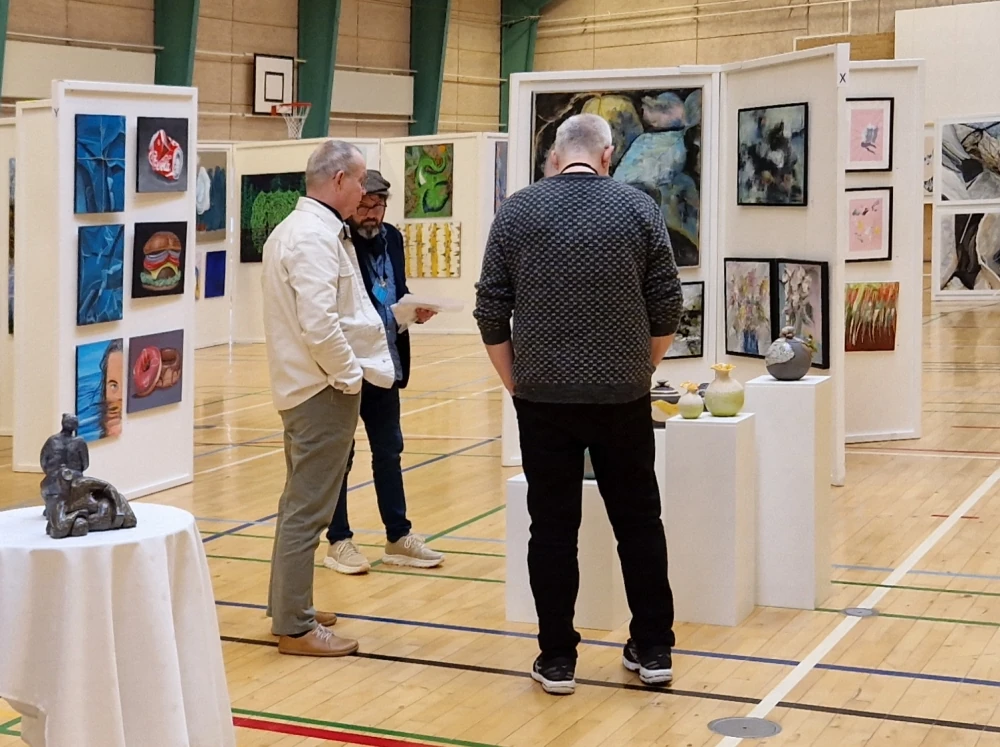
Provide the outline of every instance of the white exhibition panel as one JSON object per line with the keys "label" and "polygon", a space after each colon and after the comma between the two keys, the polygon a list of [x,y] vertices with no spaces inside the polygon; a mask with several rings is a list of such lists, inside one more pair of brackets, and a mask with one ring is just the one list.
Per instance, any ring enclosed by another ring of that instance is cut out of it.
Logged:
{"label": "white exhibition panel", "polygon": [[[842,247],[846,246],[845,193],[845,173],[847,138],[846,81],[849,76],[849,44],[841,44],[723,66],[721,106],[721,130],[719,238],[720,256],[716,283],[724,283],[723,257],[773,259],[782,258],[827,262],[829,267],[829,370],[812,369],[813,373],[830,375],[833,381],[833,485],[843,485],[846,473],[844,384],[844,260]],[[737,206],[738,140],[738,109],[766,106],[808,102],[808,204],[804,206]],[[764,360],[726,355],[725,293],[716,293],[718,314],[717,357],[735,366],[735,376],[742,382],[765,373]]]}
{"label": "white exhibition panel", "polygon": [[[410,327],[411,333],[464,334],[478,334],[478,327],[473,316],[475,304],[475,285],[479,281],[483,253],[493,215],[493,181],[495,170],[495,134],[488,139],[484,133],[468,133],[383,139],[382,144],[381,171],[391,185],[385,220],[403,232],[405,223],[457,222],[461,224],[460,276],[456,278],[407,278],[407,286],[412,294],[455,300],[464,303],[463,311],[439,314],[424,325]],[[452,144],[454,149],[452,211],[451,218],[415,219],[409,221],[404,218],[405,156],[407,147],[417,145],[438,145]]]}
{"label": "white exhibition panel", "polygon": [[224,239],[215,241],[200,241],[195,244],[199,257],[209,252],[226,251],[225,293],[221,296],[206,299],[204,294],[205,278],[201,277],[202,295],[196,302],[196,324],[195,345],[196,349],[220,345],[229,345],[232,334],[231,326],[232,303],[235,267],[239,260],[238,227],[240,204],[238,187],[236,186],[233,147],[232,143],[217,143],[201,142],[197,153],[224,153],[226,157],[226,235]]}
{"label": "white exhibition panel", "polygon": [[[13,336],[8,333],[8,288],[9,254],[7,248],[9,240],[9,220],[3,219],[0,223],[0,243],[4,247],[0,254],[0,315],[1,320],[0,325],[0,436],[13,436],[14,414],[13,410],[14,366],[15,345]],[[15,157],[17,142],[14,118],[0,120],[0,200],[0,204],[9,203],[10,198],[9,161]]]}
{"label": "white exhibition panel", "polygon": [[719,286],[712,280],[722,272],[718,262],[717,212],[718,208],[719,66],[682,66],[680,67],[625,70],[540,72],[514,75],[511,79],[510,112],[510,143],[508,155],[508,195],[531,184],[533,166],[532,161],[533,99],[536,93],[561,92],[588,92],[685,88],[702,88],[701,147],[701,196],[699,232],[700,266],[679,268],[681,282],[704,282],[703,313],[703,357],[665,360],[658,365],[654,380],[667,380],[676,387],[686,380],[702,383],[712,380],[710,366],[715,363],[716,335],[722,324],[717,322]]}
{"label": "white exhibition panel", "polygon": [[983,112],[1000,112],[1000,90],[995,77],[983,64],[983,58],[977,51],[997,50],[997,31],[1000,27],[1000,2],[958,4],[897,11],[895,15],[895,59],[924,59],[926,72],[924,117],[927,123],[941,118]]}
{"label": "white exhibition panel", "polygon": [[[232,282],[232,342],[239,344],[264,343],[265,339],[263,321],[261,279],[262,263],[240,263],[240,214],[242,176],[250,175],[305,171],[309,157],[320,144],[330,138],[243,143],[234,143],[234,168],[232,172],[236,227],[231,268],[235,269],[226,280]],[[339,138],[356,145],[363,152],[368,167],[378,169],[380,154],[378,139]]]}
{"label": "white exhibition panel", "polygon": [[[846,441],[851,443],[919,438],[921,434],[923,249],[922,216],[924,130],[923,119],[923,66],[921,61],[894,60],[851,63],[847,98],[894,98],[892,170],[887,172],[846,172],[846,188],[892,187],[893,208],[891,229],[892,253],[890,261],[845,262],[845,282],[899,282],[895,351],[883,352],[858,351],[844,354],[844,390]],[[842,287],[831,289],[844,296]],[[845,206],[845,220],[850,220]]]}
{"label": "white exhibition panel", "polygon": [[[16,239],[22,261],[17,263],[15,321],[15,397],[14,470],[39,473],[39,452],[45,440],[59,429],[61,414],[75,412],[76,346],[121,337],[127,349],[131,337],[184,329],[182,395],[181,402],[136,413],[123,412],[122,435],[89,443],[91,466],[87,473],[109,481],[131,499],[190,482],[193,478],[194,338],[194,283],[186,282],[184,295],[157,299],[132,299],[128,291],[132,274],[132,244],[136,222],[187,221],[188,227],[185,273],[194,276],[195,169],[188,169],[187,192],[136,194],[137,117],[185,117],[189,123],[189,143],[197,143],[197,88],[63,81],[53,81],[51,101],[18,103],[18,163],[33,164],[17,173]],[[125,210],[118,213],[74,215],[75,118],[78,113],[126,116]],[[79,226],[125,223],[125,243],[123,320],[80,327],[76,323]]]}

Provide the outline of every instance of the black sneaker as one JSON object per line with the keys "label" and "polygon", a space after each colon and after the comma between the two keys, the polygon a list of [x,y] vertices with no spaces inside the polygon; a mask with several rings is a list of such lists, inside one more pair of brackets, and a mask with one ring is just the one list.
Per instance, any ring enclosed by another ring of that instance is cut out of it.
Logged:
{"label": "black sneaker", "polygon": [[646,685],[662,685],[671,683],[673,679],[671,649],[666,646],[655,646],[640,652],[631,638],[624,647],[622,663],[626,669],[632,672],[638,672],[640,680]]}
{"label": "black sneaker", "polygon": [[544,691],[550,694],[559,695],[567,695],[575,693],[575,660],[564,657],[555,658],[545,661],[540,655],[534,662],[531,674],[532,679],[541,684]]}

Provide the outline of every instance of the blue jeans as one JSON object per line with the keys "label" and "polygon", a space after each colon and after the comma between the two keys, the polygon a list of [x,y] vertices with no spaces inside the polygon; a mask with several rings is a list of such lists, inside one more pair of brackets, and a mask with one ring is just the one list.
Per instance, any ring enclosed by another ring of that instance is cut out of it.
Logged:
{"label": "blue jeans", "polygon": [[[395,542],[410,532],[411,525],[406,516],[406,507],[401,465],[401,454],[403,450],[403,438],[400,425],[400,399],[398,386],[386,390],[370,384],[363,382],[360,410],[360,417],[364,424],[372,452],[372,467],[378,507],[389,542]],[[353,464],[354,450],[353,444],[336,508],[327,533],[327,539],[331,544],[354,537],[348,522],[347,496],[347,477]]]}

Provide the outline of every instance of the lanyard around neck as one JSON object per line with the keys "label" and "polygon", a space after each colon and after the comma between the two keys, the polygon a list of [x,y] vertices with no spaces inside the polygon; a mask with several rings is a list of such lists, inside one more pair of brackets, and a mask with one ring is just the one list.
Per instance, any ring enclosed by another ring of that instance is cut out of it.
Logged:
{"label": "lanyard around neck", "polygon": [[575,162],[568,165],[560,171],[560,175],[565,174],[568,169],[576,167],[584,167],[586,168],[595,175],[599,175],[597,171],[592,165],[582,162]]}

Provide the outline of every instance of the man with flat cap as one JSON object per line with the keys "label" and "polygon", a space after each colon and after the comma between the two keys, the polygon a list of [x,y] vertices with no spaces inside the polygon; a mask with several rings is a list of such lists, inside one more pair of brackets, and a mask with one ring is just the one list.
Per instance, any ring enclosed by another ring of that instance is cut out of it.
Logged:
{"label": "man with flat cap", "polygon": [[[443,562],[444,556],[426,546],[422,538],[412,533],[407,513],[401,466],[403,443],[400,421],[400,390],[407,385],[410,366],[409,332],[397,322],[390,307],[409,292],[406,284],[403,239],[398,229],[384,221],[390,185],[378,170],[367,170],[365,187],[366,192],[354,214],[348,221],[351,242],[356,252],[360,274],[372,303],[382,319],[395,372],[395,381],[389,389],[363,382],[360,415],[364,423],[372,454],[373,477],[379,511],[386,531],[386,544],[382,562],[386,564],[424,568],[435,567]],[[345,474],[339,500],[327,534],[330,548],[324,562],[327,567],[348,575],[367,573],[372,565],[354,543],[348,519],[347,496],[347,474]],[[417,323],[424,323],[435,313],[421,308],[417,313]],[[347,468],[349,474],[354,454],[353,447]]]}

